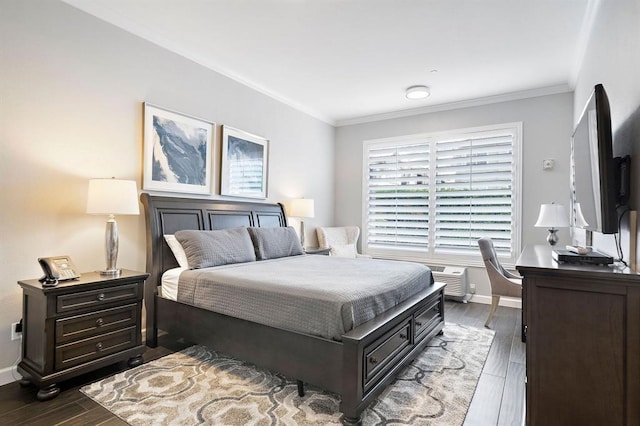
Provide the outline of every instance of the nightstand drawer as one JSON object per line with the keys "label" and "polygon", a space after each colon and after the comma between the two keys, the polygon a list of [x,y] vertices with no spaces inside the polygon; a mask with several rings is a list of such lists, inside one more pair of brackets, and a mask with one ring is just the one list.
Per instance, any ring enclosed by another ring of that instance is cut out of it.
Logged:
{"label": "nightstand drawer", "polygon": [[424,333],[431,330],[436,325],[440,322],[441,318],[441,312],[440,299],[436,299],[425,309],[419,313],[415,315],[415,333],[417,340]]}
{"label": "nightstand drawer", "polygon": [[56,310],[58,314],[80,309],[95,307],[121,301],[136,300],[138,296],[138,286],[137,282],[132,284],[122,285],[71,294],[59,295],[56,299]]}
{"label": "nightstand drawer", "polygon": [[56,320],[56,345],[76,340],[87,338],[96,335],[136,325],[138,320],[138,314],[139,308],[137,304],[130,304],[122,307],[107,309],[91,313]]}
{"label": "nightstand drawer", "polygon": [[118,352],[135,346],[136,342],[136,335],[138,332],[137,327],[133,326],[126,329],[104,334],[94,337],[56,347],[55,354],[55,360],[56,370],[61,370]]}

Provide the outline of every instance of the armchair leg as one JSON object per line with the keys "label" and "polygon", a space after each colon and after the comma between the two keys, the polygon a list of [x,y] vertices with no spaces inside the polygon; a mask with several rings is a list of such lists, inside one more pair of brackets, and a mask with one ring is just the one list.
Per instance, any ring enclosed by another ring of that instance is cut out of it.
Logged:
{"label": "armchair leg", "polygon": [[493,295],[492,298],[492,304],[490,312],[488,317],[485,323],[485,327],[489,328],[489,325],[492,320],[499,303],[501,297],[497,295]]}

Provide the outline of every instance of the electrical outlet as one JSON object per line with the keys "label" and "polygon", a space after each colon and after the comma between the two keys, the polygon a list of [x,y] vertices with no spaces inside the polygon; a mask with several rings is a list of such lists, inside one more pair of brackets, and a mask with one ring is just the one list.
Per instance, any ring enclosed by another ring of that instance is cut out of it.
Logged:
{"label": "electrical outlet", "polygon": [[474,283],[470,283],[470,292],[471,294],[475,294],[476,292],[476,285]]}
{"label": "electrical outlet", "polygon": [[11,324],[11,340],[13,341],[22,339],[22,328],[21,330],[22,325],[21,322],[16,322]]}

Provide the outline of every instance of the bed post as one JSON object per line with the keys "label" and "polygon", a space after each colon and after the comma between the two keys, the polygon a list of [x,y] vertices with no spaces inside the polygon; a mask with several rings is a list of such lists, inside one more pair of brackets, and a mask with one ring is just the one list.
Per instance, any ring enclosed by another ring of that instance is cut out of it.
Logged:
{"label": "bed post", "polygon": [[343,353],[342,376],[342,386],[340,410],[343,414],[341,420],[344,425],[361,425],[361,414],[363,410],[362,403],[363,392],[362,385],[363,366],[361,342],[356,339],[352,339],[347,336],[343,335]]}
{"label": "bed post", "polygon": [[144,288],[144,302],[146,313],[146,344],[150,347],[157,347],[157,337],[158,333],[156,317],[156,295],[158,282],[159,278],[158,271],[159,260],[155,260],[154,256],[158,256],[153,250],[154,245],[153,236],[157,234],[154,230],[157,225],[155,214],[148,209],[152,208],[150,204],[149,194],[143,193],[139,196],[145,209],[146,235],[146,271],[151,276],[146,280]]}

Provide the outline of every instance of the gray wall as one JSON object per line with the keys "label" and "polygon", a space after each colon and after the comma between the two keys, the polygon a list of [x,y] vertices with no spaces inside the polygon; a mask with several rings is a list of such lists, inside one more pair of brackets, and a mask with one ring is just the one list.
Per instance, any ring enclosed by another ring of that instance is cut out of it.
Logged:
{"label": "gray wall", "polygon": [[[571,93],[565,93],[440,112],[341,127],[336,130],[335,165],[336,174],[335,219],[337,224],[362,224],[362,142],[371,139],[458,129],[502,123],[521,121],[523,125],[523,190],[522,239],[523,244],[545,243],[546,230],[532,227],[537,218],[540,204],[554,201],[568,205],[570,140],[572,129],[573,97]],[[477,295],[490,297],[490,287],[483,268],[470,268],[470,280],[477,286]],[[542,169],[543,159],[555,159],[555,168],[549,172]],[[560,230],[561,244],[569,243],[568,230]]]}
{"label": "gray wall", "polygon": [[[314,244],[313,227],[333,223],[333,158],[334,128],[199,65],[57,1],[45,0],[1,0],[0,5],[0,151],[1,212],[0,221],[0,275],[4,279],[0,288],[0,383],[11,380],[10,368],[19,356],[19,341],[10,342],[10,323],[21,319],[22,299],[17,280],[41,276],[37,257],[69,254],[79,269],[89,271],[104,268],[104,230],[106,217],[85,215],[85,207],[88,178],[114,177],[136,180],[140,188],[142,172],[142,105],[144,101],[263,136],[270,140],[269,201],[274,202],[302,196],[315,199],[316,218],[307,220],[309,244]],[[119,217],[120,237],[119,267],[145,270],[145,234],[143,215]],[[214,174],[220,173],[218,162]]]}
{"label": "gray wall", "polygon": [[[574,123],[576,123],[595,84],[602,83],[610,100],[612,125],[614,136],[614,155],[632,154],[631,209],[640,210],[640,142],[640,58],[640,0],[617,0],[615,1],[600,1],[583,63],[579,71],[575,90]],[[613,236],[594,235],[594,245],[611,253],[615,253]],[[622,239],[625,250],[625,258],[628,259],[630,245],[637,245],[635,238],[630,240],[627,225],[623,223]]]}

